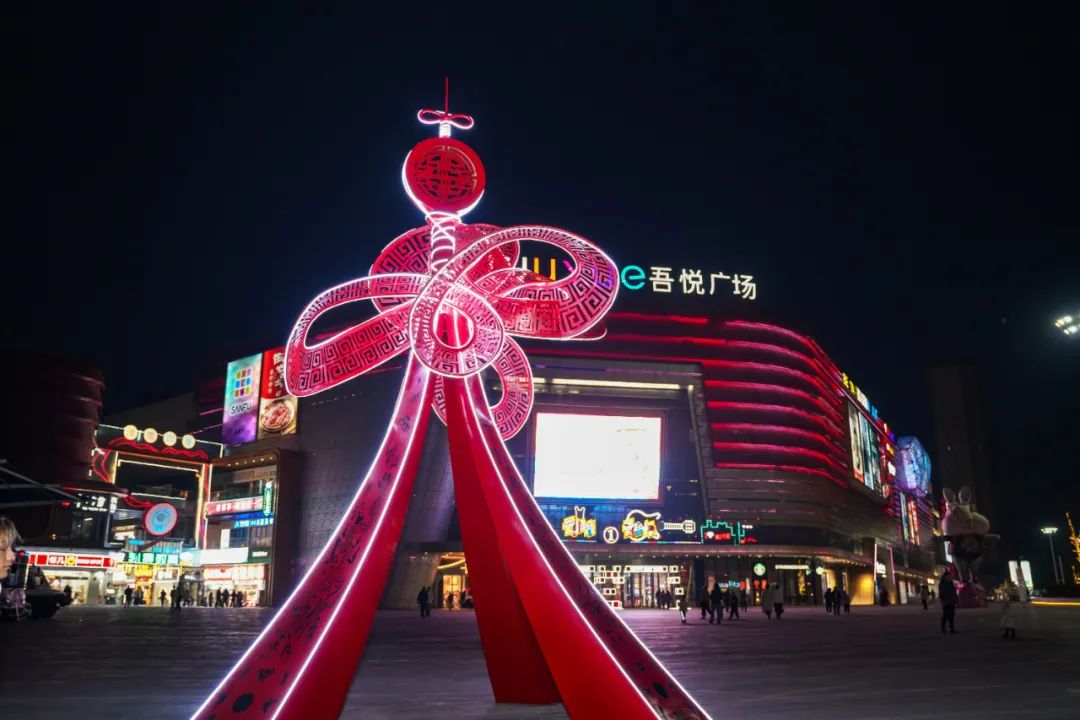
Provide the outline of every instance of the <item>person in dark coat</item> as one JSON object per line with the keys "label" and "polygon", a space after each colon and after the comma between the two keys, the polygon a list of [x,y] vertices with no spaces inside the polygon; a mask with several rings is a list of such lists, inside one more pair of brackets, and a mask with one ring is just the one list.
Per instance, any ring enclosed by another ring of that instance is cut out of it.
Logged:
{"label": "person in dark coat", "polygon": [[827,614],[832,614],[835,600],[836,600],[836,592],[831,587],[826,590],[824,597]]}
{"label": "person in dark coat", "polygon": [[688,606],[687,595],[684,593],[679,596],[678,605],[682,624],[687,624],[687,614]]}
{"label": "person in dark coat", "polygon": [[426,586],[423,585],[417,596],[417,601],[420,612],[420,617],[426,617],[430,616],[430,596]]}
{"label": "person in dark coat", "polygon": [[942,615],[940,625],[942,634],[946,634],[946,625],[948,625],[950,634],[956,634],[954,623],[955,621],[955,611],[958,600],[958,594],[953,580],[949,572],[945,570],[939,583],[939,595],[942,607]]}
{"label": "person in dark coat", "polygon": [[710,612],[710,595],[707,587],[703,587],[699,596],[698,603],[701,610],[701,618],[703,621]]}
{"label": "person in dark coat", "polygon": [[714,615],[718,624],[723,620],[723,611],[725,606],[724,599],[724,594],[718,583],[714,583],[710,596],[710,623],[714,623]]}
{"label": "person in dark coat", "polygon": [[740,605],[742,612],[746,612],[748,608],[748,604],[749,600],[748,595],[748,591],[745,587],[739,591],[739,595]]}

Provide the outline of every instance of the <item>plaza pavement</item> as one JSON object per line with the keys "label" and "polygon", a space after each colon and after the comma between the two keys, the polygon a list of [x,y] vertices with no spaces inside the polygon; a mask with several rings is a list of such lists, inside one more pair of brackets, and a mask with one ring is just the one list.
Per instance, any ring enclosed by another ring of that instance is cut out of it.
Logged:
{"label": "plaza pavement", "polygon": [[[1080,607],[1022,607],[1017,641],[1007,642],[1000,639],[997,609],[959,611],[957,636],[941,636],[935,612],[916,607],[854,608],[850,616],[829,617],[819,608],[790,608],[781,622],[769,622],[755,608],[743,619],[712,626],[694,617],[683,627],[675,611],[627,610],[622,617],[714,717],[759,720],[917,718],[1080,718]],[[76,607],[64,609],[52,620],[0,624],[0,716],[4,719],[50,718],[168,720],[188,717],[270,616],[264,610],[188,608],[177,614],[161,608]],[[530,720],[567,717],[561,707],[494,706],[472,612],[437,612],[425,621],[408,612],[380,611],[343,718]]]}

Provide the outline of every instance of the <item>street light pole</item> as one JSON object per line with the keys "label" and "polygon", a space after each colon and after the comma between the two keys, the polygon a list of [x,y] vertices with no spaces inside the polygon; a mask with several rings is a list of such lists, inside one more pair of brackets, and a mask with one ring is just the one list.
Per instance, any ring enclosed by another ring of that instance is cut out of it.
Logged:
{"label": "street light pole", "polygon": [[1050,546],[1052,562],[1052,566],[1055,582],[1063,584],[1063,578],[1059,578],[1059,571],[1056,554],[1053,543],[1053,536],[1057,531],[1057,527],[1041,527],[1041,532],[1047,536]]}

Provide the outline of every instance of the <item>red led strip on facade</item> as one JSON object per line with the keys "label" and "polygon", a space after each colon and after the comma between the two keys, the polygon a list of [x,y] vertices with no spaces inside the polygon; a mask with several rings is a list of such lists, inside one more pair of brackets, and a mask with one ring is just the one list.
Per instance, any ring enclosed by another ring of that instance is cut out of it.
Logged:
{"label": "red led strip on facade", "polygon": [[847,483],[840,480],[826,471],[820,469],[789,465],[779,464],[733,462],[729,461],[717,462],[713,463],[717,469],[739,469],[768,470],[801,474],[811,474],[823,477],[843,488],[848,488]]}
{"label": "red led strip on facade", "polygon": [[714,449],[724,451],[740,451],[787,455],[799,455],[816,459],[842,470],[847,469],[842,465],[832,458],[820,452],[805,448],[764,443],[732,442],[721,441],[712,443]]}
{"label": "red led strip on facade", "polygon": [[830,451],[842,453],[841,449],[830,441],[827,437],[819,433],[800,428],[780,425],[735,422],[731,423],[713,423],[709,426],[714,431],[774,433],[791,435],[795,435],[820,442]]}
{"label": "red led strip on facade", "polygon": [[750,390],[762,392],[768,392],[804,398],[827,413],[831,413],[836,420],[842,417],[838,410],[823,402],[821,398],[799,389],[786,386],[764,383],[756,383],[744,381],[710,380],[704,380],[705,389],[719,389]]}
{"label": "red led strip on facade", "polygon": [[704,317],[697,317],[674,315],[655,315],[642,313],[626,312],[621,312],[617,313],[611,313],[607,316],[609,320],[627,320],[653,322],[668,322],[698,325],[709,325],[709,319]]}
{"label": "red led strip on facade", "polygon": [[708,401],[706,404],[709,409],[726,410],[743,410],[755,412],[773,412],[794,415],[817,422],[827,429],[842,437],[844,432],[825,417],[803,410],[789,406],[763,403],[728,401]]}

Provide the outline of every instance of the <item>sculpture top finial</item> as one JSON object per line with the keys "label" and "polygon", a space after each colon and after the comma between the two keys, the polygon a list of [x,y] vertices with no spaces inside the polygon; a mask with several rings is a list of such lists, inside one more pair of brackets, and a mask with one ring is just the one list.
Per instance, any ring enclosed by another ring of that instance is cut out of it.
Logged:
{"label": "sculpture top finial", "polygon": [[444,110],[421,109],[417,116],[419,121],[424,124],[439,126],[438,137],[450,137],[452,127],[464,130],[471,129],[474,124],[474,120],[470,115],[450,113],[448,100],[449,92],[449,81],[447,76],[445,79]]}
{"label": "sculpture top finial", "polygon": [[484,167],[475,151],[466,144],[450,137],[451,128],[470,129],[475,123],[469,115],[450,113],[448,107],[448,81],[443,110],[421,109],[417,116],[421,123],[439,126],[438,138],[426,138],[416,145],[406,158],[402,173],[403,183],[412,202],[430,218],[434,214],[440,218],[450,213],[457,222],[477,204],[482,196],[486,181]]}

